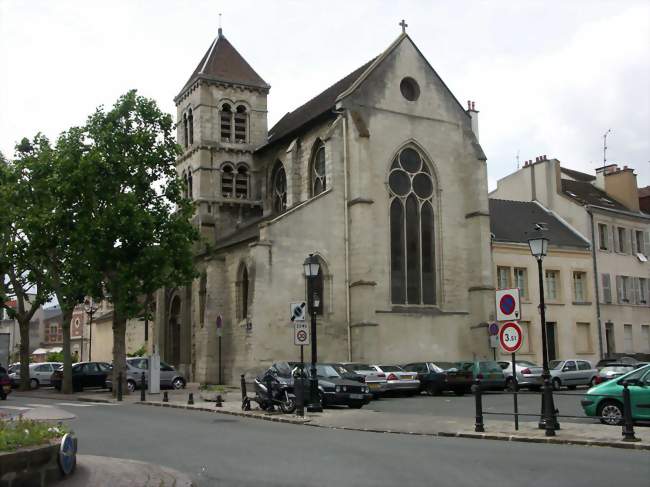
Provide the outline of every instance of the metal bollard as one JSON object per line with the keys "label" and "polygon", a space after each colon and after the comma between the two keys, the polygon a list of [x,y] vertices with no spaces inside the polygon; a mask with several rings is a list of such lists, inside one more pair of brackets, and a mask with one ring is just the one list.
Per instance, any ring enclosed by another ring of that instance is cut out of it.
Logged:
{"label": "metal bollard", "polygon": [[123,394],[122,391],[122,372],[119,372],[118,374],[117,387],[117,401],[122,401]]}
{"label": "metal bollard", "polygon": [[241,373],[240,380],[241,389],[242,397],[242,405],[241,407],[243,411],[250,411],[250,400],[247,396],[246,384],[245,379],[245,375]]}
{"label": "metal bollard", "polygon": [[296,414],[300,417],[304,417],[304,383],[302,375],[298,378],[294,378],[294,391],[296,399]]}
{"label": "metal bollard", "polygon": [[267,374],[266,379],[267,395],[269,403],[267,411],[274,411],[275,409],[273,403],[273,392],[272,388],[273,384],[273,380],[271,376]]}
{"label": "metal bollard", "polygon": [[141,377],[141,391],[140,400],[144,402],[145,400],[146,402],[145,389],[146,388],[145,381],[145,374],[146,373],[142,372]]}
{"label": "metal bollard", "polygon": [[628,388],[628,381],[623,381],[623,422],[622,431],[623,441],[640,441],[640,439],[635,437],[635,432],[634,432],[632,415],[631,406],[631,401],[630,392]]}
{"label": "metal bollard", "polygon": [[223,399],[221,395],[222,394],[217,394],[215,405],[215,407],[222,407],[223,405]]}
{"label": "metal bollard", "polygon": [[193,394],[191,391],[189,394],[188,401],[187,405],[193,405],[194,403]]}
{"label": "metal bollard", "polygon": [[163,396],[163,402],[167,403],[168,401],[169,403],[168,396],[168,392],[166,391],[164,391]]}
{"label": "metal bollard", "polygon": [[482,405],[482,396],[480,380],[476,379],[474,383],[475,407],[476,411],[475,424],[475,432],[484,432],[483,414]]}

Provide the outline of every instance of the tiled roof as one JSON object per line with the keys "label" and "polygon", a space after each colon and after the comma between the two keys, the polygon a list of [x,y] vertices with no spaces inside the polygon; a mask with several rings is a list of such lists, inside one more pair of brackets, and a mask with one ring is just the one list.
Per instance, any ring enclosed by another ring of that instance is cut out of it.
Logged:
{"label": "tiled roof", "polygon": [[547,237],[551,246],[567,246],[588,249],[590,244],[581,238],[565,224],[546,210],[536,202],[525,202],[495,199],[489,199],[490,219],[490,226],[491,232],[494,236],[494,241],[501,242],[527,243],[529,239],[539,234],[535,228],[535,224],[542,224],[545,229],[543,235]]}
{"label": "tiled roof", "polygon": [[243,85],[266,89],[271,88],[255,71],[224,36],[220,33],[218,37],[214,40],[204,55],[189,79],[177,97],[180,97],[186,89],[199,78]]}
{"label": "tiled roof", "polygon": [[575,180],[580,181],[586,182],[595,181],[597,177],[582,172],[562,167],[560,169],[562,173],[563,173]]}
{"label": "tiled roof", "polygon": [[561,184],[563,193],[583,205],[587,204],[624,211],[631,211],[626,206],[614,199],[604,191],[590,183],[586,182],[577,181],[562,179]]}
{"label": "tiled roof", "polygon": [[370,65],[375,60],[373,59],[346,76],[295,110],[284,115],[269,131],[269,136],[267,142],[267,146],[285,138],[295,132],[306,124],[329,112],[335,107],[335,103],[338,96],[352,85]]}
{"label": "tiled roof", "polygon": [[650,186],[646,186],[638,189],[638,194],[639,198],[643,198],[648,197],[650,196]]}

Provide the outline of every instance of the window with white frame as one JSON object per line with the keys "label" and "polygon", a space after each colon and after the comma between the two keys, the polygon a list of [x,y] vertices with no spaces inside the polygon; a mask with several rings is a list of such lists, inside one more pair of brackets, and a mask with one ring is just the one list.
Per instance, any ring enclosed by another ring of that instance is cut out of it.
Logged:
{"label": "window with white frame", "polygon": [[527,268],[514,268],[514,283],[515,287],[519,288],[520,292],[520,297],[523,299],[527,298],[528,293],[527,292]]}
{"label": "window with white frame", "polygon": [[616,250],[621,253],[626,253],[627,251],[627,233],[624,227],[617,227],[617,240],[618,246]]}
{"label": "window with white frame", "polygon": [[559,300],[559,271],[553,270],[545,270],[545,279],[544,294],[546,299],[551,300]]}
{"label": "window with white frame", "polygon": [[644,233],[643,231],[635,230],[634,232],[635,252],[640,253],[645,255],[646,251],[645,246]]}
{"label": "window with white frame", "polygon": [[599,238],[599,249],[605,251],[609,249],[609,242],[608,229],[607,225],[603,224],[598,224]]}
{"label": "window with white frame", "polygon": [[650,353],[650,325],[642,325],[641,328],[641,346],[644,353]]}
{"label": "window with white frame", "polygon": [[511,287],[510,276],[510,267],[502,266],[497,266],[497,278],[498,279],[497,286],[499,289],[507,289]]}
{"label": "window with white frame", "polygon": [[638,304],[644,305],[648,305],[649,293],[648,282],[648,278],[639,278],[638,283],[639,289],[638,287],[639,300]]}
{"label": "window with white frame", "polygon": [[624,324],[624,349],[625,353],[633,353],[634,350],[633,345],[633,328],[631,324]]}
{"label": "window with white frame", "polygon": [[631,302],[632,293],[631,280],[629,276],[617,276],[617,288],[618,302],[621,303],[626,304]]}
{"label": "window with white frame", "polygon": [[573,274],[573,278],[574,298],[575,302],[587,302],[587,282],[586,272],[574,271]]}

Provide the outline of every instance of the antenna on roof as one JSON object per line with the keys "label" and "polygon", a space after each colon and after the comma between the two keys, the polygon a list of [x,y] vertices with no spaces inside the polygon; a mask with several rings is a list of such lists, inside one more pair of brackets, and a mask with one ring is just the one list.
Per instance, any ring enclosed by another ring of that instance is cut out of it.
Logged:
{"label": "antenna on roof", "polygon": [[517,165],[517,169],[519,169],[520,165],[520,150],[518,149],[516,157]]}
{"label": "antenna on roof", "polygon": [[612,133],[611,132],[611,129],[608,129],[606,133],[603,136],[603,170],[607,164],[606,161],[607,161],[606,156],[607,147],[606,142],[608,134]]}
{"label": "antenna on roof", "polygon": [[220,13],[217,15],[219,16],[218,33],[219,37],[223,36],[222,35],[222,29],[221,20],[222,14]]}

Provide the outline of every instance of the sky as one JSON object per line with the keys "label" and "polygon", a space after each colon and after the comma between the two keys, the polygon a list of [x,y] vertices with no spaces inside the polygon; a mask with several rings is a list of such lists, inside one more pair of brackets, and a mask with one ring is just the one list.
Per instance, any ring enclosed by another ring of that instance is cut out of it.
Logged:
{"label": "sky", "polygon": [[176,115],[173,97],[179,92],[217,33],[220,12],[224,35],[271,87],[268,103],[269,128],[285,113],[294,109],[387,48],[401,31],[398,21],[406,19],[407,32],[464,107],[472,99],[478,108],[480,141],[487,156],[490,190],[498,179],[516,170],[518,164],[541,155],[558,158],[564,166],[591,173],[603,163],[603,135],[609,128],[607,160],[636,169],[639,186],[650,185],[650,0],[518,0],[340,1],[270,0],[256,1],[178,0],[44,1],[0,0],[0,151],[11,158],[15,143],[40,131],[54,140],[61,131],[83,123],[98,105],[111,106],[120,95],[135,87],[142,95],[154,98],[165,111]]}

